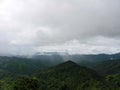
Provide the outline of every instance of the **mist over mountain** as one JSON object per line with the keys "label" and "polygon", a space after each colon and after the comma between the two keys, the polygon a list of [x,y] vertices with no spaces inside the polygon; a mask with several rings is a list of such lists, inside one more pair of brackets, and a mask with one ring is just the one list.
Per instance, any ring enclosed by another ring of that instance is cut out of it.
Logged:
{"label": "mist over mountain", "polygon": [[66,53],[62,52],[64,53],[60,52],[40,52],[35,54],[31,57],[34,58],[38,58],[39,59],[43,57],[47,58],[48,56],[49,59],[53,57],[52,61],[53,60],[57,57],[58,60],[58,58],[65,61],[68,60],[72,60],[76,62],[85,61],[91,61],[89,62],[95,61],[93,62],[98,61],[113,60],[115,60],[120,59],[120,53],[110,54],[72,54]]}
{"label": "mist over mountain", "polygon": [[0,0],[0,90],[120,90],[120,0]]}

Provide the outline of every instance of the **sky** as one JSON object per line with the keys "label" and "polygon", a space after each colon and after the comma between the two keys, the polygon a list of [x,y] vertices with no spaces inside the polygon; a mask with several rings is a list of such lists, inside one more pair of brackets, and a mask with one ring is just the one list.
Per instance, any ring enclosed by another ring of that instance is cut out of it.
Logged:
{"label": "sky", "polygon": [[108,53],[106,54],[116,53],[120,52],[120,4],[120,0],[0,0],[0,55],[29,55],[33,54],[37,52],[67,52],[71,54],[91,54]]}

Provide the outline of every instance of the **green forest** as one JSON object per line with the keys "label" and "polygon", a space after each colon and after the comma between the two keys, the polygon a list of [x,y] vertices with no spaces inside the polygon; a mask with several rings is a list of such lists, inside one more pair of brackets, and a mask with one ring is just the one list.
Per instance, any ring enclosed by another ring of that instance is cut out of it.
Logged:
{"label": "green forest", "polygon": [[76,63],[70,60],[66,61],[62,61],[58,63],[48,62],[50,63],[43,62],[39,60],[37,61],[30,59],[23,58],[9,57],[1,57],[0,60],[0,90],[120,90],[120,60],[116,60],[112,61],[113,60],[105,61],[93,62],[84,64],[79,62],[80,63]]}

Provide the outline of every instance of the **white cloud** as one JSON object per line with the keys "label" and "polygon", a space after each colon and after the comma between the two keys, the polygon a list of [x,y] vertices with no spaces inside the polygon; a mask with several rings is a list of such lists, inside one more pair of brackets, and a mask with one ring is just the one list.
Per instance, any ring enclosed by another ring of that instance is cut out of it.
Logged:
{"label": "white cloud", "polygon": [[[1,54],[4,53],[9,53],[23,51],[21,52],[22,54],[24,49],[24,54],[29,52],[33,53],[34,52],[38,49],[37,51],[44,50],[49,51],[53,51],[55,50],[60,51],[64,51],[67,49],[70,53],[74,52],[75,53],[112,53],[119,52],[120,36],[119,38],[120,32],[120,13],[119,9],[120,7],[119,5],[120,1],[118,0],[112,1],[114,0],[16,0],[1,0],[0,3],[0,48]],[[77,40],[77,42],[75,41],[73,40]]]}
{"label": "white cloud", "polygon": [[48,52],[52,51],[57,52],[66,52],[66,51],[70,53],[68,54],[95,54],[104,53],[111,54],[120,52],[120,48],[119,47],[120,43],[119,39],[113,39],[102,37],[98,37],[90,39],[89,39],[83,42],[77,41],[79,40],[74,40],[67,42],[63,44],[58,45],[58,43],[56,46],[56,44],[48,46],[41,46],[37,48],[36,47],[36,51]]}

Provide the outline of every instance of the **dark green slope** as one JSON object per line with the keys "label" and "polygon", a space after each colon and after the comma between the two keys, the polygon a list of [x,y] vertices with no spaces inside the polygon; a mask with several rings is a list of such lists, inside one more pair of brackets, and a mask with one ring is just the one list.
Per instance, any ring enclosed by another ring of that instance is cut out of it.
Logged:
{"label": "dark green slope", "polygon": [[34,65],[30,59],[23,58],[9,57],[1,57],[0,60],[0,69],[2,70],[16,74],[29,74],[36,70],[37,68],[38,70],[37,66]]}
{"label": "dark green slope", "polygon": [[[45,59],[46,60],[40,59],[32,59],[24,58],[16,57],[12,57],[0,56],[0,69],[4,71],[9,72],[16,74],[27,75],[33,74],[35,72],[39,70],[42,70],[49,67],[57,64],[57,62],[55,63],[54,61]],[[1,72],[0,74],[1,76]]]}
{"label": "dark green slope", "polygon": [[89,76],[90,74],[90,77],[97,78],[95,79],[100,78],[98,74],[96,74],[98,73],[93,70],[85,67],[83,67],[71,61],[66,61],[68,62],[65,62],[56,66],[50,68],[45,71],[42,72],[42,74],[52,74],[52,76],[57,74],[61,74],[61,75],[65,73],[75,74],[84,75],[82,76],[86,75]]}
{"label": "dark green slope", "polygon": [[11,76],[13,74],[7,71],[1,70],[0,68],[0,79],[3,79],[5,76],[5,78]]}
{"label": "dark green slope", "polygon": [[89,67],[90,67],[95,70],[102,73],[103,74],[120,74],[120,60],[109,60],[107,61],[97,62],[90,65]]}
{"label": "dark green slope", "polygon": [[90,69],[83,67],[82,67],[75,63],[71,61],[66,61],[68,62],[63,63],[48,69],[47,70],[40,73],[38,74],[37,72],[37,77],[44,81],[45,88],[43,89],[48,90],[94,90],[98,89],[101,90],[105,90],[107,86],[101,76],[100,76],[94,71]]}
{"label": "dark green slope", "polygon": [[30,77],[29,76],[19,77],[14,77],[14,76],[10,78],[2,79],[0,81],[0,90],[120,90],[120,86],[119,77],[115,76],[108,76],[105,78],[106,77],[101,77],[97,72],[91,69],[84,67],[80,66],[77,64],[71,61],[68,61],[63,63],[47,69],[43,71],[38,71]]}

